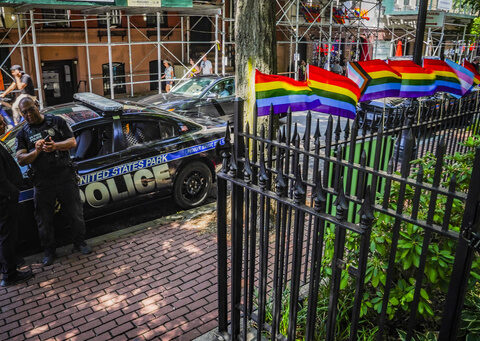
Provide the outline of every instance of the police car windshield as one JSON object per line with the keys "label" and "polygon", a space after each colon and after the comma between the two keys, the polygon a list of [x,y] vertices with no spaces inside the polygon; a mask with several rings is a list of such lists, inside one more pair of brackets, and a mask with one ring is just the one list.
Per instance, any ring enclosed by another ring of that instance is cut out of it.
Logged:
{"label": "police car windshield", "polygon": [[25,123],[23,121],[22,123],[18,125],[4,134],[3,136],[0,136],[0,141],[2,141],[7,148],[9,152],[10,152],[12,156],[15,156],[16,148],[16,136],[18,131],[22,129],[22,128]]}
{"label": "police car windshield", "polygon": [[200,96],[209,85],[213,83],[217,79],[206,77],[199,78],[193,78],[188,80],[183,83],[172,89],[171,93],[184,96],[191,97],[196,97]]}

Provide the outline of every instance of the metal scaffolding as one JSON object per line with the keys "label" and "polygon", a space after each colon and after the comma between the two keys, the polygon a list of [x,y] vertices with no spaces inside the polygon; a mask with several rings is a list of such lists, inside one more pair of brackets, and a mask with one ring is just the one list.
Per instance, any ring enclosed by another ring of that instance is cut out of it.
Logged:
{"label": "metal scaffolding", "polygon": [[[160,94],[162,90],[161,83],[165,81],[161,79],[160,74],[163,53],[183,67],[185,71],[184,77],[175,80],[180,80],[186,77],[194,67],[198,65],[203,57],[214,50],[214,71],[218,74],[220,64],[222,74],[226,73],[227,61],[225,48],[227,44],[225,28],[228,21],[225,17],[226,4],[224,0],[221,5],[199,5],[191,9],[179,8],[166,11],[152,8],[148,9],[128,8],[121,9],[127,20],[127,42],[112,42],[112,14],[113,9],[103,6],[99,8],[88,8],[82,10],[82,19],[39,19],[35,17],[34,11],[38,7],[24,5],[15,9],[16,30],[18,31],[18,41],[14,44],[2,44],[1,47],[11,48],[9,54],[0,65],[1,69],[16,49],[20,49],[21,63],[25,70],[25,62],[24,49],[32,48],[34,56],[34,64],[37,81],[36,89],[40,106],[44,107],[44,101],[42,88],[41,65],[38,49],[44,47],[85,47],[88,81],[88,90],[92,92],[92,80],[109,78],[110,98],[115,98],[115,87],[124,86],[130,86],[130,96],[134,96],[134,85],[155,82],[151,80],[143,81],[136,81],[134,77],[156,75],[149,73],[135,73],[136,69],[147,59],[153,50],[140,61],[134,61],[132,57],[132,47],[143,45],[152,45],[157,50],[158,72],[158,90]],[[38,42],[37,32],[36,28],[40,25],[66,23],[83,22],[84,41],[70,42]],[[128,46],[128,74],[124,75],[128,77],[129,81],[120,83],[114,81],[112,49],[119,46]],[[108,65],[109,73],[107,77],[96,77],[91,73],[91,47],[106,47],[108,51]],[[190,16],[198,17],[197,23],[204,17],[211,21],[214,31],[212,40],[200,41],[190,41],[191,32],[195,30],[195,25],[190,27]],[[151,39],[138,27],[131,22],[131,16],[148,15],[156,15],[156,39]],[[88,21],[106,20],[107,42],[90,42],[89,37]],[[181,40],[171,41],[162,39],[161,15],[165,15],[179,17],[180,21],[163,36],[168,36],[175,30],[180,29]],[[209,45],[207,52],[192,66],[184,63],[185,53],[188,60],[191,56],[190,49],[195,44]],[[181,55],[180,59],[170,49],[175,45],[181,45]],[[144,39],[135,41],[132,38],[132,31],[136,32]],[[5,40],[14,28],[12,27],[6,31],[1,41]],[[219,61],[219,48],[222,57]],[[10,73],[2,69],[10,77]],[[22,33],[22,27],[27,28]],[[186,33],[184,26],[186,22]]]}

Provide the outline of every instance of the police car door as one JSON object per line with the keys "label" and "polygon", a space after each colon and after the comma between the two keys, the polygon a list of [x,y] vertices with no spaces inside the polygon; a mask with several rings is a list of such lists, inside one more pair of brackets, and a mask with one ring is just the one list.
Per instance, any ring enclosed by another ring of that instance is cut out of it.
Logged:
{"label": "police car door", "polygon": [[121,120],[121,129],[122,133],[121,142],[122,149],[120,156],[122,167],[129,171],[131,192],[135,191],[137,198],[153,196],[155,195],[166,196],[172,192],[172,180],[166,153],[170,151],[175,147],[174,138],[175,134],[169,136],[165,134],[165,124],[160,118],[154,117],[146,117],[138,115],[124,115]]}
{"label": "police car door", "polygon": [[114,179],[116,175],[115,170],[119,159],[117,150],[118,144],[112,118],[103,118],[95,121],[78,125],[74,127],[74,134],[77,141],[77,147],[71,151],[71,156],[77,165],[78,171],[80,177],[79,184],[82,201],[84,202],[85,214],[88,218],[101,214],[100,212],[112,209],[111,204],[121,195],[115,185]]}

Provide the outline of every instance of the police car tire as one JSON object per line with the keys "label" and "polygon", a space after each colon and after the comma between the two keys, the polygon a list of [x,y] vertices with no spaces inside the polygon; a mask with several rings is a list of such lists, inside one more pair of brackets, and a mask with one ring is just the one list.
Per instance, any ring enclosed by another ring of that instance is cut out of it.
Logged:
{"label": "police car tire", "polygon": [[[202,162],[195,161],[185,166],[180,172],[176,178],[174,185],[174,193],[173,193],[175,202],[181,207],[185,209],[192,208],[201,205],[207,198],[211,190],[212,184],[212,175],[210,170],[206,164]],[[184,183],[188,180],[190,176],[201,176],[205,182],[202,186],[200,193],[200,195],[193,200],[188,200],[184,195]]]}

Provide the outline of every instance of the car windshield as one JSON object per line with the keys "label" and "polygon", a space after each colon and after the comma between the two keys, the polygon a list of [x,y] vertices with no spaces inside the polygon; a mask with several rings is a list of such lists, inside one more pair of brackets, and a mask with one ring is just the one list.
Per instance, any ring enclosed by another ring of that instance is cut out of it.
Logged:
{"label": "car windshield", "polygon": [[203,78],[192,78],[172,89],[171,93],[184,96],[191,97],[196,97],[200,96],[207,87],[216,80],[213,78],[207,78],[201,77]]}

